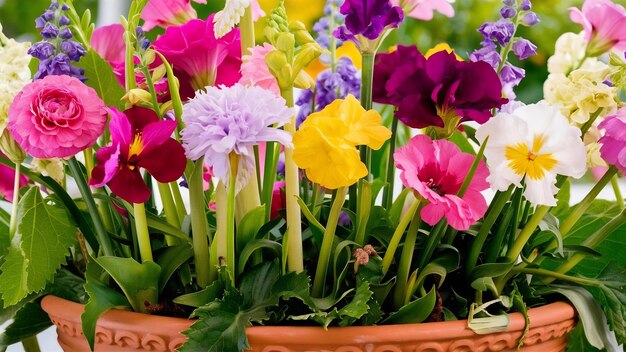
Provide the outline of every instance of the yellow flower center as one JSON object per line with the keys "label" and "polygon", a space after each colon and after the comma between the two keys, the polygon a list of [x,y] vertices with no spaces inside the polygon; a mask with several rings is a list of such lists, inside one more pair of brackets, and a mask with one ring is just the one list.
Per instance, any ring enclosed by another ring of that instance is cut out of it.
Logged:
{"label": "yellow flower center", "polygon": [[526,175],[533,180],[538,180],[543,178],[546,172],[548,172],[556,165],[557,161],[550,153],[540,154],[541,149],[544,143],[545,137],[542,135],[536,135],[533,140],[533,144],[531,148],[525,143],[520,143],[507,146],[505,152],[505,157],[508,161],[508,166],[517,174],[522,176]]}
{"label": "yellow flower center", "polygon": [[128,160],[129,164],[128,166],[131,170],[135,170],[134,160],[141,152],[143,150],[143,146],[144,146],[142,137],[141,133],[138,133],[134,135],[133,140],[130,145],[129,147]]}

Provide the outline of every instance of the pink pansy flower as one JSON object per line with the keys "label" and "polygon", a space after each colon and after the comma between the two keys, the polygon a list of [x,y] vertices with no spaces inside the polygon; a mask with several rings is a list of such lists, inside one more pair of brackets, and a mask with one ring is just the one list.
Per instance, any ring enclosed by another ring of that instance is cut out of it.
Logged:
{"label": "pink pansy flower", "polygon": [[245,85],[257,86],[271,91],[280,97],[280,89],[275,77],[271,73],[265,61],[265,56],[270,52],[274,50],[274,47],[270,44],[264,42],[263,46],[256,46],[250,49],[252,54],[243,56],[243,63],[241,66],[241,72],[242,76],[239,82]]}
{"label": "pink pansy flower", "polygon": [[435,11],[436,11],[448,17],[453,17],[455,13],[451,3],[455,1],[441,0],[391,0],[392,4],[403,8],[406,16],[427,21],[432,20]]}
{"label": "pink pansy flower", "polygon": [[[172,25],[178,25],[183,24],[192,19],[197,18],[197,14],[191,5],[189,0],[149,0],[141,13],[141,17],[145,22],[143,26],[144,30],[148,31],[157,26],[165,28]],[[192,0],[197,3],[206,4],[206,0]]]}
{"label": "pink pansy flower", "polygon": [[154,49],[160,52],[173,66],[180,81],[182,91],[191,89],[194,91],[202,89],[208,86],[219,85],[231,86],[240,80],[241,55],[240,36],[239,29],[235,29],[219,39],[215,37],[212,23],[214,14],[205,21],[196,19],[180,26],[170,26],[153,44]]}
{"label": "pink pansy flower", "polygon": [[582,11],[574,7],[570,7],[570,19],[574,22],[582,25],[585,33],[585,39],[588,43],[587,51],[589,55],[596,56],[601,54],[613,48],[622,51],[626,50],[626,9],[621,5],[616,4],[609,0],[586,0],[582,7]]}
{"label": "pink pansy flower", "polygon": [[[12,202],[14,195],[14,188],[15,171],[14,169],[0,163],[0,197],[3,196],[7,201]],[[27,185],[28,181],[27,177],[21,174],[20,179],[20,183],[19,187],[21,188]],[[0,153],[3,157],[7,157],[1,152]]]}
{"label": "pink pansy flower", "polygon": [[181,177],[186,164],[183,147],[175,140],[170,137],[178,124],[173,120],[159,120],[153,110],[134,106],[123,113],[113,108],[108,109],[111,116],[110,126],[112,145],[99,149],[97,155],[98,164],[93,170],[89,184],[96,187],[108,185],[113,193],[129,202],[136,203],[142,203],[148,200],[151,194],[149,189],[144,182],[139,169],[144,168],[159,182],[166,183],[174,181]]}
{"label": "pink pansy flower", "polygon": [[605,135],[599,139],[599,143],[602,144],[600,151],[603,159],[608,163],[615,166],[622,172],[626,172],[626,108],[622,108],[613,115],[606,117],[598,127],[600,129],[605,131]]}
{"label": "pink pansy flower", "polygon": [[433,140],[425,135],[417,135],[411,139],[407,145],[398,149],[394,154],[395,165],[401,170],[400,178],[405,186],[414,190],[417,196],[422,198],[429,202],[420,212],[422,220],[431,225],[435,224],[445,217],[450,226],[457,230],[466,230],[484,215],[487,209],[487,203],[480,192],[490,187],[487,182],[488,170],[485,164],[481,161],[468,188],[462,197],[456,196],[475,158],[472,154],[464,153],[453,143],[446,140]]}
{"label": "pink pansy flower", "polygon": [[49,76],[26,85],[15,98],[8,111],[9,121],[7,127],[20,147],[33,156],[39,158],[64,158],[72,156],[94,144],[96,140],[103,132],[107,118],[104,104],[95,91],[74,77],[62,75],[60,76]]}

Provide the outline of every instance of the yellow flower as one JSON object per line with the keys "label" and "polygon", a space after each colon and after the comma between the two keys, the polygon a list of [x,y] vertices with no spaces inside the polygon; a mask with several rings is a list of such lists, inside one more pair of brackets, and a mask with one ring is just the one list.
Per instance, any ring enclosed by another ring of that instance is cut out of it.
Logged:
{"label": "yellow flower", "polygon": [[365,111],[354,96],[350,95],[344,100],[336,100],[321,111],[310,115],[302,124],[293,137],[294,149],[293,159],[299,167],[305,170],[309,179],[329,189],[350,186],[363,177],[367,175],[368,170],[360,160],[356,145],[366,145],[373,149],[379,149],[391,135],[390,131],[382,125],[382,117],[374,110]]}
{"label": "yellow flower", "polygon": [[[336,58],[346,57],[350,58],[350,59],[357,70],[360,70],[362,66],[362,59],[359,50],[354,42],[350,41],[345,41],[341,46],[337,48],[336,53]],[[329,68],[329,63],[325,62],[318,58],[310,63],[305,69],[305,70],[311,77],[316,78],[318,74],[325,70]]]}
{"label": "yellow flower", "polygon": [[446,43],[440,43],[428,50],[424,56],[428,59],[431,56],[436,53],[444,50],[448,53],[454,53],[458,61],[465,61]]}

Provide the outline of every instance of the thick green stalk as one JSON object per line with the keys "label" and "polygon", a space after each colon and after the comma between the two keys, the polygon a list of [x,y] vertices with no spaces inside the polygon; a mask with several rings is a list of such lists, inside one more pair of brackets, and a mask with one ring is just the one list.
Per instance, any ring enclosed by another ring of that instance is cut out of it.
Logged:
{"label": "thick green stalk", "polygon": [[21,164],[16,162],[15,165],[15,173],[13,189],[13,198],[11,210],[11,214],[9,228],[9,239],[12,239],[16,232],[17,228],[17,215],[18,211],[19,195],[21,171]]}
{"label": "thick green stalk", "polygon": [[[287,220],[288,271],[302,272],[304,269],[304,263],[302,243],[301,218],[301,210],[297,200],[299,193],[299,170],[293,159],[293,147],[285,147],[285,169]],[[293,107],[294,103],[293,94],[293,87],[289,87],[281,90],[281,94],[286,101],[288,107]],[[284,129],[292,135],[296,132],[295,122],[295,115],[293,115],[290,122],[285,125]]]}
{"label": "thick green stalk", "polygon": [[[235,236],[235,220],[236,186],[239,158],[237,154],[231,153],[229,157],[230,159],[230,175],[228,184],[227,203],[227,210],[226,214],[227,218],[226,227],[226,251],[225,256],[227,265],[233,276],[233,281],[235,278],[236,268],[235,245],[236,241]],[[218,251],[218,258],[222,256]],[[218,243],[218,249],[220,248]]]}
{"label": "thick green stalk", "polygon": [[141,260],[143,262],[149,261],[153,261],[152,251],[151,247],[150,238],[147,222],[145,207],[144,203],[134,203],[134,218],[137,238]]}
{"label": "thick green stalk", "polygon": [[87,183],[85,176],[82,172],[78,162],[74,156],[68,160],[69,168],[73,175],[78,188],[89,211],[99,243],[105,256],[113,256],[114,252],[110,240],[102,222],[99,212],[90,189]]}
{"label": "thick green stalk", "polygon": [[204,289],[210,282],[210,276],[209,274],[210,264],[209,260],[210,258],[208,242],[208,225],[206,215],[206,205],[203,188],[203,157],[195,162],[195,167],[191,175],[188,180],[191,212],[191,221],[195,268],[196,270],[197,284]]}
{"label": "thick green stalk", "polygon": [[176,181],[169,183],[170,189],[171,189],[176,206],[176,210],[178,217],[179,224],[182,224],[187,213],[184,202],[182,196],[180,192],[180,187]]}
{"label": "thick green stalk", "polygon": [[[372,98],[373,80],[374,60],[375,56],[374,53],[362,53],[362,72],[361,99],[361,104],[366,111],[372,109]],[[360,149],[361,161],[364,162],[369,172],[367,179],[371,181],[371,150],[366,146],[361,146]]]}
{"label": "thick green stalk", "polygon": [[[582,245],[588,248],[594,249],[596,247],[609,237],[617,228],[626,222],[626,210],[622,210],[620,214],[614,218],[593,234],[587,238],[585,240]],[[585,258],[588,257],[584,254],[576,253],[554,271],[558,273],[565,274],[573,268]],[[548,279],[543,282],[549,284],[555,279]]]}
{"label": "thick green stalk", "polygon": [[483,248],[485,242],[491,229],[510,198],[512,191],[513,193],[514,186],[510,186],[505,192],[497,192],[487,213],[487,217],[483,221],[478,233],[472,242],[467,259],[466,268],[466,273],[471,272],[476,267],[479,256]]}
{"label": "thick green stalk", "polygon": [[620,209],[624,209],[625,207],[624,199],[618,182],[617,175],[614,175],[612,179],[611,178],[611,183],[616,199],[616,201]]}
{"label": "thick green stalk", "polygon": [[345,200],[346,192],[346,187],[342,187],[337,190],[336,195],[331,208],[328,220],[323,237],[322,243],[316,269],[315,276],[312,288],[312,295],[315,297],[321,297],[323,296],[329,262],[333,247],[333,243],[338,220]]}
{"label": "thick green stalk", "polygon": [[611,166],[604,175],[594,186],[585,197],[574,209],[566,219],[562,223],[560,227],[560,232],[563,238],[567,237],[570,231],[578,221],[584,214],[591,204],[606,185],[610,182],[613,177],[617,173],[617,169],[613,166]]}
{"label": "thick green stalk", "polygon": [[398,271],[393,299],[395,309],[398,309],[405,305],[405,297],[408,295],[406,291],[413,256],[415,249],[415,245],[417,237],[417,234],[421,224],[420,212],[417,209],[415,212],[407,233],[398,267]]}
{"label": "thick green stalk", "polygon": [[508,262],[515,262],[519,256],[523,249],[526,244],[547,213],[551,208],[550,206],[540,206],[535,209],[534,215],[533,214],[515,240],[512,247],[508,251],[507,256]]}
{"label": "thick green stalk", "polygon": [[[172,225],[176,228],[180,228],[180,224],[177,212],[175,203],[172,195],[171,190],[168,184],[158,182],[158,186],[159,192],[161,197],[166,220],[168,224]],[[166,241],[169,246],[176,244],[177,242],[175,238],[171,236],[166,236]]]}
{"label": "thick green stalk", "polygon": [[395,253],[401,241],[403,235],[406,229],[413,218],[418,209],[421,202],[420,200],[416,200],[411,206],[408,211],[404,214],[394,232],[387,248],[383,257],[382,266],[382,272],[384,276],[388,271],[394,258]]}
{"label": "thick green stalk", "polygon": [[276,170],[278,161],[280,154],[280,146],[273,142],[267,142],[266,145],[265,161],[264,166],[265,166],[263,179],[262,196],[262,200],[265,207],[265,217],[267,223],[270,219],[273,192],[273,188],[276,177]]}
{"label": "thick green stalk", "polygon": [[540,276],[549,277],[555,279],[572,282],[579,285],[588,286],[597,286],[599,281],[592,279],[588,279],[580,277],[575,277],[552,271],[545,269],[539,269],[520,267],[515,267],[511,269],[511,273],[521,273]]}
{"label": "thick green stalk", "polygon": [[228,191],[222,180],[217,184],[215,192],[216,212],[216,232],[214,238],[214,242],[211,249],[215,251],[215,255],[211,259],[211,267],[221,267],[225,261],[226,256],[228,251],[227,244],[228,210]]}
{"label": "thick green stalk", "polygon": [[21,342],[25,352],[40,352],[40,347],[36,335],[35,335],[22,339],[22,341]]}
{"label": "thick green stalk", "polygon": [[391,132],[392,132],[391,138],[389,144],[389,150],[387,158],[387,170],[385,178],[386,183],[387,183],[383,191],[383,205],[385,209],[390,209],[393,202],[393,196],[395,180],[395,165],[393,161],[393,154],[395,153],[397,137],[397,133],[399,122],[398,118],[392,118]]}
{"label": "thick green stalk", "polygon": [[244,15],[241,17],[239,26],[240,32],[242,55],[249,55],[250,53],[249,49],[253,48],[255,44],[254,26],[251,5],[249,5],[245,10]]}
{"label": "thick green stalk", "polygon": [[422,250],[418,258],[417,267],[420,271],[430,260],[435,250],[436,249],[445,233],[447,226],[447,222],[442,219],[431,231],[429,235],[423,251]]}

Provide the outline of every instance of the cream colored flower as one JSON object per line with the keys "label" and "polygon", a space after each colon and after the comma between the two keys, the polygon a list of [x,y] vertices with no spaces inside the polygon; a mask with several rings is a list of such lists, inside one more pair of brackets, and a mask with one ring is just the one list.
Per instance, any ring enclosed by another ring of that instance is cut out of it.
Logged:
{"label": "cream colored flower", "polygon": [[8,109],[15,96],[31,79],[31,73],[29,67],[29,63],[31,58],[27,53],[30,43],[21,43],[6,37],[2,32],[2,28],[0,25],[0,83],[0,113],[0,135],[6,127],[8,115]]}
{"label": "cream colored flower", "polygon": [[64,180],[64,166],[62,158],[40,159],[34,158],[31,163],[32,170],[45,176],[48,176],[52,178],[56,181],[60,183]]}
{"label": "cream colored flower", "polygon": [[616,87],[611,87],[604,83],[610,71],[608,65],[596,60],[586,60],[580,69],[572,71],[567,77],[561,73],[556,73],[550,74],[544,85],[544,93],[545,101],[560,108],[562,114],[566,116],[572,124],[578,125],[582,125],[589,120],[591,114],[602,108],[601,116],[604,116],[614,110],[617,106],[617,95],[620,90]]}
{"label": "cream colored flower", "polygon": [[560,36],[555,43],[555,54],[548,59],[548,72],[554,74],[556,73],[565,74],[579,65],[585,54],[586,43],[584,39],[584,32],[577,34],[569,32]]}
{"label": "cream colored flower", "polygon": [[253,21],[255,21],[260,17],[264,16],[265,14],[260,7],[257,0],[227,0],[223,9],[215,14],[213,21],[214,23],[214,30],[216,38],[220,38],[229,32],[239,23],[241,18],[244,14],[245,10],[248,6],[251,6]]}

